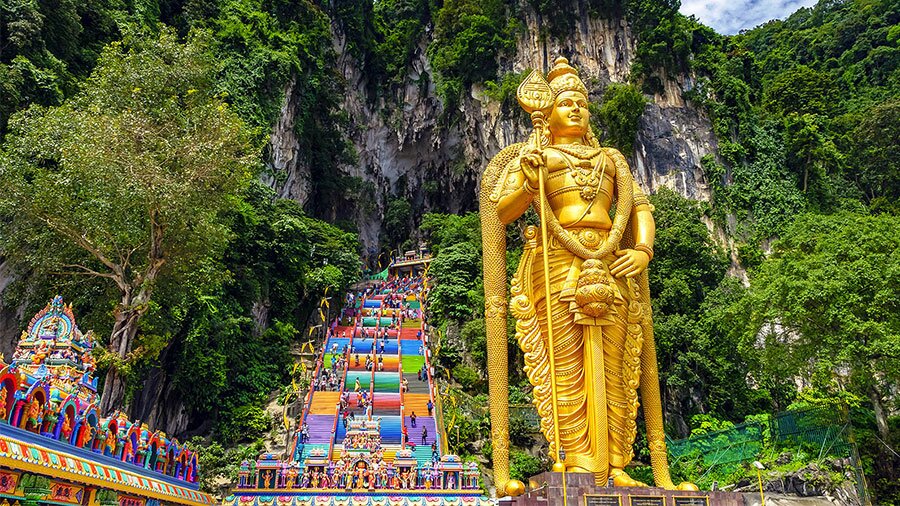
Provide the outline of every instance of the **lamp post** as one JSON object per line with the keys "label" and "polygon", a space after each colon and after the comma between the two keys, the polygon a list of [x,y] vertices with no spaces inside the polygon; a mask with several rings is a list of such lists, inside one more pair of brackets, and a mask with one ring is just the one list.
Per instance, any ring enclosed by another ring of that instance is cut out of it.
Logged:
{"label": "lamp post", "polygon": [[759,488],[761,501],[761,506],[765,506],[765,500],[763,491],[763,487],[761,477],[761,471],[765,469],[765,467],[762,463],[758,461],[754,461],[753,464],[757,471]]}

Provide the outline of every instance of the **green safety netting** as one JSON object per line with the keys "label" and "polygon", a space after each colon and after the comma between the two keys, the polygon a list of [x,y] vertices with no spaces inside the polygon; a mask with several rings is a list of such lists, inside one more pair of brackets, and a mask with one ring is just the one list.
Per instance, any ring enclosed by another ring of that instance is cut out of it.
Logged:
{"label": "green safety netting", "polygon": [[385,268],[384,270],[379,273],[373,274],[371,277],[372,280],[379,280],[386,281],[388,277],[388,268]]}

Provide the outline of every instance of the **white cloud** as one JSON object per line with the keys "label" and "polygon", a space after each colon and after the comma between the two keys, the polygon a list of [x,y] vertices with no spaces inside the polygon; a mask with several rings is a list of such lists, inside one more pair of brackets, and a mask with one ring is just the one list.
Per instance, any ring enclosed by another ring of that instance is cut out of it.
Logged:
{"label": "white cloud", "polygon": [[686,15],[694,15],[702,22],[710,26],[720,33],[725,34],[734,34],[744,29],[752,28],[773,19],[783,19],[802,7],[808,7],[815,4],[817,0],[682,0],[680,12]]}

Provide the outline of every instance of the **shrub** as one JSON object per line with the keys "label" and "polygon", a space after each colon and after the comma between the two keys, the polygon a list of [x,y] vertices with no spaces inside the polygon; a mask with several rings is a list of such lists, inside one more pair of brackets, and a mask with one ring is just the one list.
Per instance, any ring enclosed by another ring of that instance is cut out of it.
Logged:
{"label": "shrub", "polygon": [[223,423],[219,426],[223,440],[229,443],[235,443],[253,440],[260,437],[272,427],[271,418],[262,407],[251,405],[243,405],[234,410]]}
{"label": "shrub", "polygon": [[510,451],[510,478],[525,481],[532,476],[547,470],[547,465],[540,458],[534,457],[523,451],[515,450]]}
{"label": "shrub", "polygon": [[481,384],[481,378],[477,371],[472,368],[462,364],[459,364],[452,369],[453,377],[462,387],[465,391],[473,391]]}

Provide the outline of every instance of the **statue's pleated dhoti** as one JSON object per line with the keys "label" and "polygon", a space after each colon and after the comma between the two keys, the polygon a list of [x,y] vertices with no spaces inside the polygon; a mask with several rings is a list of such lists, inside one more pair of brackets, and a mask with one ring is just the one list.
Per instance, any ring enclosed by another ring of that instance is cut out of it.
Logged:
{"label": "statue's pleated dhoti", "polygon": [[[602,311],[585,311],[585,307],[575,300],[580,280],[584,273],[585,261],[567,250],[551,237],[549,251],[552,327],[560,443],[565,455],[564,464],[572,471],[595,473],[598,482],[605,483],[610,468],[623,469],[631,460],[636,429],[637,393],[641,335],[640,323],[640,302],[629,300],[634,294],[626,279],[615,278],[607,271],[617,257],[611,255],[599,261],[590,261],[590,271],[602,278],[607,302]],[[524,252],[515,281],[520,288],[528,287],[525,293],[531,301],[537,329],[517,328],[521,343],[530,329],[533,340],[538,332],[544,347],[548,344],[543,256],[540,243]],[[586,235],[591,243],[604,239],[603,231],[589,229],[586,233],[575,230],[581,240]],[[548,388],[535,388],[536,405],[547,401]],[[529,380],[536,386],[550,382],[545,375],[529,374]],[[553,436],[552,431],[543,430],[549,441]],[[630,327],[629,321],[638,323]]]}

